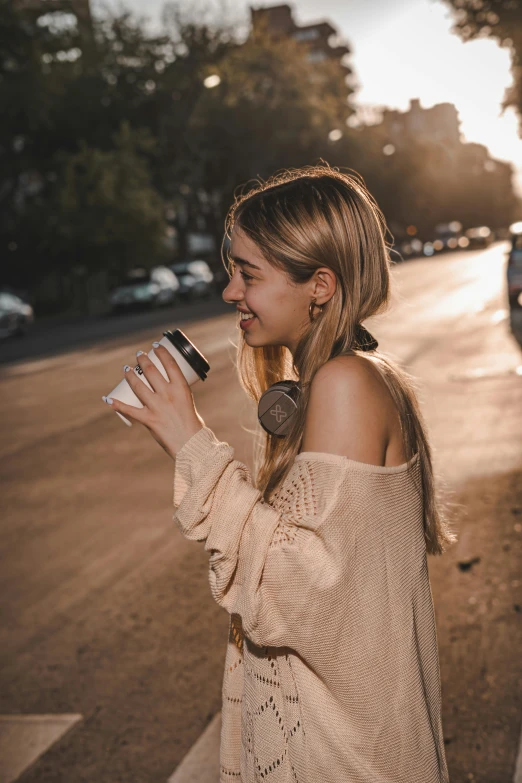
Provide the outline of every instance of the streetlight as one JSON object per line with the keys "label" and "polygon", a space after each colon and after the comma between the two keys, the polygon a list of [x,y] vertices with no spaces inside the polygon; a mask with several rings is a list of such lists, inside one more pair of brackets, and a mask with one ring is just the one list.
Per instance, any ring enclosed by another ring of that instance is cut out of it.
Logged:
{"label": "streetlight", "polygon": [[205,87],[210,89],[218,86],[221,82],[220,76],[216,74],[212,74],[204,79],[203,83]]}
{"label": "streetlight", "polygon": [[339,129],[334,129],[329,132],[328,136],[329,140],[335,142],[341,139],[343,134],[341,130]]}

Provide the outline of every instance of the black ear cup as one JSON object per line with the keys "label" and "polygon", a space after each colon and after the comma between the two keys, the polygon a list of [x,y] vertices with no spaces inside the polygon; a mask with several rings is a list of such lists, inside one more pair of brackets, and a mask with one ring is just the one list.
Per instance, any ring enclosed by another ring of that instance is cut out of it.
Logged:
{"label": "black ear cup", "polygon": [[274,384],[265,391],[259,400],[258,409],[258,420],[265,431],[277,437],[284,437],[287,433],[291,424],[291,420],[297,409],[297,400],[300,393],[299,382],[291,380],[283,380]]}

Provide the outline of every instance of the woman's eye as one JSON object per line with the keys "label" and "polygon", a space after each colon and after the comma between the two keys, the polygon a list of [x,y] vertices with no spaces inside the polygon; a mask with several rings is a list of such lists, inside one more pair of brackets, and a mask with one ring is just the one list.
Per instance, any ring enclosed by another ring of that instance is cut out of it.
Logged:
{"label": "woman's eye", "polygon": [[[236,265],[231,259],[229,262],[230,271],[229,272],[230,277],[232,277],[236,270]],[[241,275],[243,279],[248,280],[254,279],[253,276],[247,274],[240,269],[240,275]]]}

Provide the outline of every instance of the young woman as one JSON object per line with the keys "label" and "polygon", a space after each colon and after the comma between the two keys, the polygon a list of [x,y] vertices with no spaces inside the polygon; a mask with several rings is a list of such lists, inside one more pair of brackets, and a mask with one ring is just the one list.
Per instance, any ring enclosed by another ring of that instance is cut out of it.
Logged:
{"label": "young woman", "polygon": [[209,581],[213,597],[231,616],[223,686],[220,781],[288,783],[446,783],[448,779],[441,719],[441,692],[436,626],[426,555],[442,553],[455,538],[436,496],[430,448],[412,377],[382,353],[361,322],[386,308],[390,291],[390,262],[384,217],[359,177],[325,165],[285,171],[236,199],[227,217],[229,283],[222,297],[248,316],[238,344],[238,373],[243,388],[256,403],[271,385],[284,379],[298,382],[300,391],[284,437],[264,430],[254,479],[228,443],[219,441],[197,413],[191,392],[174,360],[165,349],[160,353],[170,380],[166,382],[145,354],[139,360],[154,394],[131,373],[129,382],[145,407],[137,409],[114,402],[116,409],[146,425],[174,461],[174,519],[186,538],[204,542],[210,557]]}

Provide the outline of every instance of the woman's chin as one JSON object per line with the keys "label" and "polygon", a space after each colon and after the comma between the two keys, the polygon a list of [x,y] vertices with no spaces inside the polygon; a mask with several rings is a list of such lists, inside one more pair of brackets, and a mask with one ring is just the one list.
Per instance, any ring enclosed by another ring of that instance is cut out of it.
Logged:
{"label": "woman's chin", "polygon": [[266,341],[262,340],[246,330],[243,334],[243,338],[245,342],[249,345],[255,347],[262,347],[268,344]]}
{"label": "woman's chin", "polygon": [[247,332],[244,333],[244,338],[246,342],[250,345],[259,345],[258,341],[257,343],[255,337]]}

